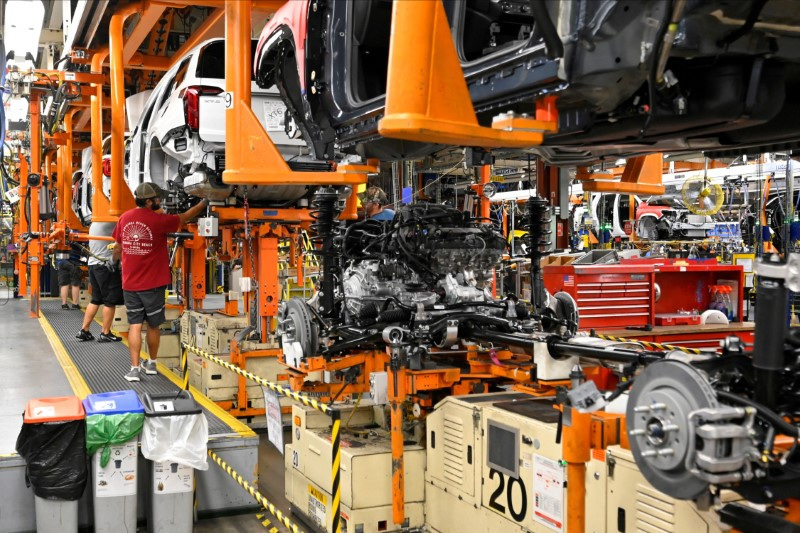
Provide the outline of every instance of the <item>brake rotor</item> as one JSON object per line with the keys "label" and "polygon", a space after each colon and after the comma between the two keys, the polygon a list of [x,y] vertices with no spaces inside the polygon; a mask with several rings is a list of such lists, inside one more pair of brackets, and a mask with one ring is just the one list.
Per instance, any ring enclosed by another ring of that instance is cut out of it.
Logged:
{"label": "brake rotor", "polygon": [[699,371],[682,362],[665,360],[650,364],[635,380],[627,403],[626,424],[631,450],[638,466],[644,476],[655,488],[676,499],[693,499],[708,489],[709,483],[697,477],[688,470],[686,462],[690,440],[696,437],[689,434],[687,424],[689,414],[697,409],[718,407],[718,402],[714,390]]}
{"label": "brake rotor", "polygon": [[299,299],[291,299],[284,303],[281,310],[280,316],[282,335],[282,343],[288,343],[295,342],[299,343],[303,355],[307,357],[313,356],[317,354],[318,346],[318,327],[314,322],[305,302]]}
{"label": "brake rotor", "polygon": [[578,306],[573,298],[569,293],[563,292],[557,292],[554,296],[557,303],[556,306],[556,314],[559,319],[567,320],[573,323],[569,328],[571,334],[575,334],[579,320]]}

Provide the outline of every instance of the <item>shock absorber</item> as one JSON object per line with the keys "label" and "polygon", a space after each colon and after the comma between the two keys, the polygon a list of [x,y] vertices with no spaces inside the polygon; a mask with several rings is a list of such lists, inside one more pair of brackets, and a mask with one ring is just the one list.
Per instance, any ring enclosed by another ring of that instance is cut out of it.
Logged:
{"label": "shock absorber", "polygon": [[338,229],[336,220],[340,210],[338,205],[339,195],[336,189],[329,187],[322,187],[314,194],[311,204],[312,209],[311,216],[315,221],[310,225],[314,235],[310,238],[315,250],[311,251],[321,259],[320,288],[320,303],[319,310],[321,315],[326,318],[331,318],[335,316],[335,282],[340,273],[340,254],[337,253],[335,241],[338,233]]}
{"label": "shock absorber", "polygon": [[528,254],[531,261],[531,286],[532,292],[531,296],[534,310],[539,313],[546,305],[546,297],[540,261],[544,257],[549,255],[548,247],[552,244],[548,239],[551,232],[550,226],[551,222],[550,208],[547,201],[537,196],[529,198],[527,204],[525,221],[528,232],[526,243],[528,247]]}

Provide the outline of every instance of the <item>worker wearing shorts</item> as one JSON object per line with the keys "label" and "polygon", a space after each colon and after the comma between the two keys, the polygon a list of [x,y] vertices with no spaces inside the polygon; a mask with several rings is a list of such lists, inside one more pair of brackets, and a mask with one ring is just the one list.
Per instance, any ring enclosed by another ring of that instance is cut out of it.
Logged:
{"label": "worker wearing shorts", "polygon": [[[113,261],[112,252],[108,245],[115,246],[112,242],[99,238],[89,239],[89,277],[92,299],[86,309],[82,328],[76,337],[81,341],[88,341],[96,339],[89,329],[101,305],[103,306],[101,332],[98,338],[98,342],[120,342],[122,338],[112,333],[111,329],[115,315],[116,306],[123,304],[122,278],[119,264]],[[89,233],[90,237],[97,237],[110,238],[115,226],[115,222],[91,222]]]}
{"label": "worker wearing shorts", "polygon": [[[77,245],[73,245],[72,249],[68,253],[64,252],[58,252],[65,255],[57,262],[58,272],[58,281],[62,303],[62,309],[79,309],[79,300],[82,277],[80,262],[81,252]],[[67,301],[71,291],[73,305],[70,307]]]}
{"label": "worker wearing shorts", "polygon": [[[201,202],[180,215],[172,215],[161,212],[161,201],[167,194],[154,183],[144,182],[137,187],[134,195],[137,207],[122,214],[113,232],[116,243],[113,260],[121,259],[123,295],[129,324],[128,338],[131,362],[131,370],[123,377],[130,382],[140,381],[140,373],[157,374],[156,362],[160,341],[160,326],[165,320],[165,289],[172,281],[168,252],[167,235],[177,231],[180,225],[199,215],[206,206],[207,202]],[[140,370],[141,333],[145,320],[148,326],[146,335],[150,360],[142,361]]]}

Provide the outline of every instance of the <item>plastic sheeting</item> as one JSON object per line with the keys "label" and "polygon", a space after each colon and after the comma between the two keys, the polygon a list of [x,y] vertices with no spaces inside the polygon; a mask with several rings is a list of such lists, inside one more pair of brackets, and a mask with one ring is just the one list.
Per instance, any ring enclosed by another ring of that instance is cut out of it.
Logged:
{"label": "plastic sheeting", "polygon": [[165,461],[176,463],[204,471],[208,469],[207,459],[208,423],[205,414],[197,414],[166,416],[148,416],[144,423],[141,442],[141,449],[143,456],[147,459],[158,462]]}
{"label": "plastic sheeting", "polygon": [[16,443],[16,451],[26,460],[26,483],[33,488],[34,494],[40,498],[72,501],[79,500],[84,491],[88,478],[88,459],[85,449],[85,420],[76,420],[71,422],[38,424],[23,424]]}
{"label": "plastic sheeting", "polygon": [[86,418],[86,447],[89,455],[93,455],[97,450],[102,449],[100,463],[102,467],[106,466],[110,458],[110,445],[117,445],[122,444],[134,438],[141,432],[145,417],[143,413],[124,413],[126,414],[103,415],[91,415]]}

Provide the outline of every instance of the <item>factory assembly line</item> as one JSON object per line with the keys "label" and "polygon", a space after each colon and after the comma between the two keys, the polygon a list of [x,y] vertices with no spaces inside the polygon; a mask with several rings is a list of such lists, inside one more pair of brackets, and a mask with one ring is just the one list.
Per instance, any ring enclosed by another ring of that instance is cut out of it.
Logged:
{"label": "factory assembly line", "polygon": [[[1,531],[109,530],[204,531],[222,527],[212,520],[252,518],[241,530],[341,532],[454,532],[800,531],[800,385],[799,381],[800,195],[795,190],[800,127],[796,123],[800,12],[790,1],[608,0],[263,0],[31,1],[31,13],[51,29],[27,27],[24,1],[4,0],[1,236],[8,323],[29,316],[19,335],[38,339],[48,359],[26,379],[56,367],[54,379],[13,399],[12,446],[0,441],[0,483],[11,499],[0,503]],[[172,282],[132,291],[125,265],[150,239]],[[109,311],[98,343],[79,321],[79,304]],[[136,214],[170,221],[159,242],[148,225],[105,231]],[[120,299],[98,294],[97,266],[120,278]],[[9,347],[18,334],[0,327]]]}

